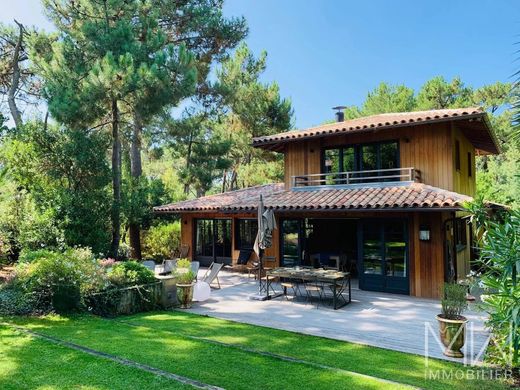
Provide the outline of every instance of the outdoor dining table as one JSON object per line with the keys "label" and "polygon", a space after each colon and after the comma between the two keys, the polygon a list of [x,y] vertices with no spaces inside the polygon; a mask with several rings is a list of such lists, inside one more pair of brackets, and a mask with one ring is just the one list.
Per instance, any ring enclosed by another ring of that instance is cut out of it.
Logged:
{"label": "outdoor dining table", "polygon": [[[328,283],[332,286],[333,296],[333,308],[336,310],[351,302],[351,280],[349,272],[342,272],[335,270],[318,268],[320,269],[300,267],[279,267],[266,271],[267,293],[271,282],[275,277],[303,281],[312,281]],[[346,300],[341,304],[338,303],[338,282],[342,282],[345,281],[348,287],[348,301]]]}

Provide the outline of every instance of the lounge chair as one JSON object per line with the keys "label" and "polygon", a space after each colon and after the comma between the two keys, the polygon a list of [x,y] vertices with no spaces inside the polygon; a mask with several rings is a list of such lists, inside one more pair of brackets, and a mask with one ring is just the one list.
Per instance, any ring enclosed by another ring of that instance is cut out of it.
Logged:
{"label": "lounge chair", "polygon": [[251,272],[251,269],[254,268],[254,265],[250,258],[252,253],[252,249],[241,249],[239,253],[239,255],[236,264],[232,265],[231,268],[233,271],[242,272]]}
{"label": "lounge chair", "polygon": [[147,260],[147,261],[142,262],[142,265],[151,270],[151,271],[155,271],[155,262],[151,260]]}
{"label": "lounge chair", "polygon": [[218,263],[212,262],[206,272],[202,279],[202,281],[207,283],[211,286],[209,287],[217,288],[212,286],[211,285],[216,278],[219,290],[221,287],[218,277],[218,274],[224,265],[223,263]]}
{"label": "lounge chair", "polygon": [[165,260],[162,266],[162,270],[158,273],[161,275],[165,275],[171,273],[175,270],[177,261],[177,259],[173,259],[175,260]]}
{"label": "lounge chair", "polygon": [[200,266],[200,262],[198,261],[192,261],[191,264],[191,270],[194,272],[195,276],[195,280],[199,279],[198,278],[198,273]]}

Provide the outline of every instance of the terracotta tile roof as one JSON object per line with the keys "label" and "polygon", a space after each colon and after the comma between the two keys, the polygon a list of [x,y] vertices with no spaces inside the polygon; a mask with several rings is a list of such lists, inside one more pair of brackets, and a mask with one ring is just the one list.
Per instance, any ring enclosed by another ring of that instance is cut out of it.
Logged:
{"label": "terracotta tile roof", "polygon": [[[472,201],[471,197],[420,183],[414,183],[404,186],[375,187],[344,189],[333,189],[298,191],[283,191],[264,198],[265,207],[278,211],[293,210],[317,210],[321,211],[332,210],[360,210],[417,209],[460,209],[465,201]],[[235,211],[252,211],[256,209],[258,200],[252,199],[248,202],[239,202],[225,206],[222,210]]]}
{"label": "terracotta tile roof", "polygon": [[160,213],[188,212],[193,211],[218,211],[229,205],[243,202],[246,204],[257,202],[261,193],[264,197],[284,190],[284,183],[273,183],[275,184],[262,185],[234,191],[231,191],[220,194],[211,195],[191,200],[183,201],[161,206],[154,207],[154,211]]}
{"label": "terracotta tile roof", "polygon": [[222,211],[226,212],[252,212],[256,210],[260,193],[264,196],[265,207],[280,211],[313,210],[317,211],[338,210],[378,210],[401,209],[460,209],[465,201],[471,201],[471,197],[419,183],[414,183],[404,186],[375,187],[344,189],[331,189],[300,191],[284,191],[282,183],[276,184],[261,186],[204,197],[163,206],[155,207],[154,211],[161,213],[200,212]]}
{"label": "terracotta tile roof", "polygon": [[387,113],[327,124],[302,130],[294,130],[273,135],[253,138],[253,146],[270,150],[281,151],[284,143],[305,139],[323,137],[339,134],[364,132],[424,124],[461,120],[467,122],[462,130],[475,147],[485,153],[499,153],[498,143],[490,125],[486,112],[478,107],[468,107],[468,108],[419,111],[395,113]]}

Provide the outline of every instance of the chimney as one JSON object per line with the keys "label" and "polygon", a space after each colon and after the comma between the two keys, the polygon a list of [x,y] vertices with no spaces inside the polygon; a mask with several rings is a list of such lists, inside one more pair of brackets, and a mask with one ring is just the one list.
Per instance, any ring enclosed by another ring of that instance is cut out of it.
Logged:
{"label": "chimney", "polygon": [[336,110],[335,116],[336,118],[336,122],[343,122],[344,120],[344,112],[343,110],[347,107],[345,106],[337,106],[332,108],[334,109],[332,110]]}

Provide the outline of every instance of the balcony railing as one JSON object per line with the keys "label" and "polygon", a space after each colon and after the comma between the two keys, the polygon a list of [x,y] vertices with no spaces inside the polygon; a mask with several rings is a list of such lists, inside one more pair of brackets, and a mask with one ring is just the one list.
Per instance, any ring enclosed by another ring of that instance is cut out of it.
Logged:
{"label": "balcony railing", "polygon": [[421,182],[420,171],[411,167],[406,168],[399,168],[372,170],[327,173],[321,174],[313,174],[292,176],[292,185],[293,189],[318,189],[315,187],[324,188],[321,186],[333,186],[337,188],[340,186],[348,188],[355,187],[367,187],[397,185],[404,185],[413,182]]}

